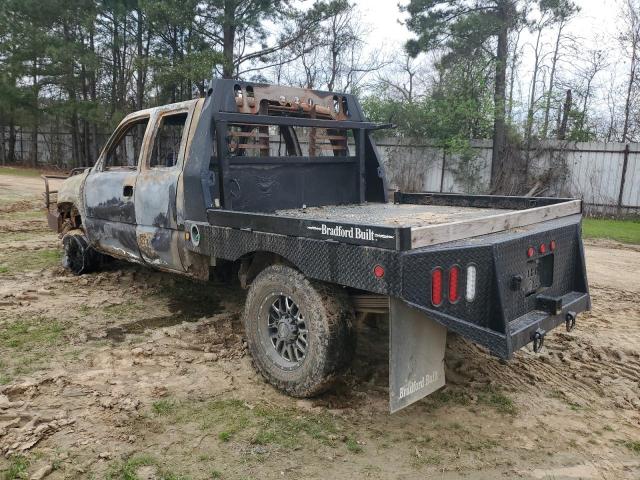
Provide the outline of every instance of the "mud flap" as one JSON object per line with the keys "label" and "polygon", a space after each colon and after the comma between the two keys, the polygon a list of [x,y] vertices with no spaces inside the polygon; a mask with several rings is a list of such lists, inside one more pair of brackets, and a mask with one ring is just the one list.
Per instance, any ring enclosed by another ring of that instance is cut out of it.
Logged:
{"label": "mud flap", "polygon": [[409,306],[403,301],[389,296],[389,333],[390,337],[389,372],[389,400],[391,414],[427,396],[445,385],[444,360],[446,341],[446,328],[431,319],[423,313]]}

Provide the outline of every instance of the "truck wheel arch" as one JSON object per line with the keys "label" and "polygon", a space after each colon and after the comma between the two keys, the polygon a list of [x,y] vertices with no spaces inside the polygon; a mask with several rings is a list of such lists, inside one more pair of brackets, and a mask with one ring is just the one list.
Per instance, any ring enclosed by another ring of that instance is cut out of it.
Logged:
{"label": "truck wheel arch", "polygon": [[278,264],[285,265],[298,271],[305,274],[295,263],[288,258],[278,253],[266,250],[257,250],[242,255],[236,259],[239,263],[238,277],[240,281],[242,288],[247,288],[260,272],[272,265]]}
{"label": "truck wheel arch", "polygon": [[62,202],[57,205],[58,215],[58,233],[64,234],[70,230],[75,229],[82,229],[82,220],[80,212],[76,205],[70,202]]}

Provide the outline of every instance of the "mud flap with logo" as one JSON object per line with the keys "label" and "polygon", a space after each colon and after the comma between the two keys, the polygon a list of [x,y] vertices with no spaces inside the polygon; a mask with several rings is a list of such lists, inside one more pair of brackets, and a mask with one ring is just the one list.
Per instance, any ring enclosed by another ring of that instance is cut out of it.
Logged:
{"label": "mud flap with logo", "polygon": [[446,341],[446,328],[436,322],[418,310],[411,307],[398,298],[389,297],[389,333],[390,337],[389,374],[389,385],[390,411],[393,413],[427,396],[445,385],[444,360]]}

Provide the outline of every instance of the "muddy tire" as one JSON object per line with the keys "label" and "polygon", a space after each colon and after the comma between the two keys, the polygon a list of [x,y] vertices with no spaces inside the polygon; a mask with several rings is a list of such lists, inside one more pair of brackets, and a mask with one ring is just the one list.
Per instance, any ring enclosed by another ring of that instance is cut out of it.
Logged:
{"label": "muddy tire", "polygon": [[247,297],[243,318],[248,345],[256,367],[269,383],[288,394],[297,397],[311,397],[326,391],[349,364],[355,351],[355,335],[353,329],[354,312],[346,293],[338,287],[309,280],[297,270],[283,265],[272,265],[263,270],[253,281]]}
{"label": "muddy tire", "polygon": [[88,242],[81,230],[71,230],[65,234],[62,240],[63,246],[62,266],[76,275],[80,275],[98,270],[102,263],[102,255],[89,246]]}

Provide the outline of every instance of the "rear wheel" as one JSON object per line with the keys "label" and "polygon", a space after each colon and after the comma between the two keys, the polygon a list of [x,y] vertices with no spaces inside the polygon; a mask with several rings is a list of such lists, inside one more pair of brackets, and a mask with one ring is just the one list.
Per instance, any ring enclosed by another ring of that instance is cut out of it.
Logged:
{"label": "rear wheel", "polygon": [[323,392],[333,384],[339,373],[349,365],[355,349],[355,338],[352,326],[354,314],[347,295],[340,288],[319,282],[311,281],[295,269],[282,265],[271,265],[261,272],[253,282],[249,290],[243,318],[249,348],[258,371],[273,385],[291,395],[299,397],[310,397]]}
{"label": "rear wheel", "polygon": [[89,244],[86,238],[81,230],[71,230],[66,233],[62,239],[63,247],[62,266],[76,275],[80,275],[86,273],[97,270],[100,266],[102,262],[102,255],[94,250]]}

